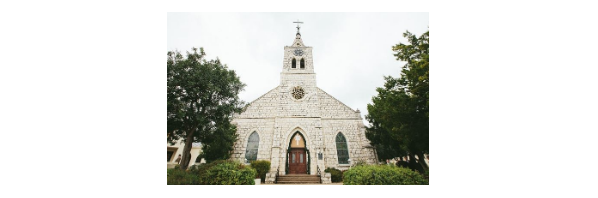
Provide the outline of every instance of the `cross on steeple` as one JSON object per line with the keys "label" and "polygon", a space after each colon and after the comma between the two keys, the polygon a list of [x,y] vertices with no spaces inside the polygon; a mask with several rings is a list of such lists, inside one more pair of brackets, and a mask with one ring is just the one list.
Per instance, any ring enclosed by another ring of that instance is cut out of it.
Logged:
{"label": "cross on steeple", "polygon": [[297,30],[297,34],[300,34],[300,24],[303,24],[303,22],[302,22],[298,20],[295,22],[292,23],[297,23],[297,28],[296,26]]}

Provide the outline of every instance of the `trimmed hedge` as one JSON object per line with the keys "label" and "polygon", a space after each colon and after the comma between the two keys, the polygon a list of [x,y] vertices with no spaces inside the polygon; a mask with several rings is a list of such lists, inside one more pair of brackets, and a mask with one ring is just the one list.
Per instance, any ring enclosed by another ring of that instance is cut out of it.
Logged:
{"label": "trimmed hedge", "polygon": [[216,160],[214,161],[209,163],[205,163],[203,164],[190,166],[187,171],[200,177],[200,180],[204,181],[208,179],[206,174],[207,170],[208,170],[216,165],[229,162],[234,163],[233,161],[220,160]]}
{"label": "trimmed hedge", "polygon": [[343,181],[343,172],[338,169],[330,167],[327,167],[324,172],[332,173],[331,174],[331,181],[334,182],[339,182]]}
{"label": "trimmed hedge", "polygon": [[168,185],[251,185],[255,184],[254,177],[256,175],[256,171],[237,162],[231,161],[218,160],[207,164],[190,166],[189,169],[185,171],[178,168],[168,170],[167,181]]}
{"label": "trimmed hedge", "polygon": [[251,168],[255,169],[256,171],[255,179],[256,178],[261,178],[261,182],[265,182],[266,173],[268,173],[270,169],[270,165],[271,165],[270,161],[262,160],[259,160],[251,162]]}
{"label": "trimmed hedge", "polygon": [[167,184],[170,185],[196,185],[200,184],[200,180],[198,175],[192,174],[190,174],[186,171],[179,168],[175,168],[173,169],[168,169],[167,174]]}
{"label": "trimmed hedge", "polygon": [[355,166],[359,166],[368,165],[366,161],[361,159],[359,159],[359,161],[358,159],[354,165]]}
{"label": "trimmed hedge", "polygon": [[380,165],[366,165],[362,166],[353,167],[344,173],[343,182],[344,185],[428,185],[428,181],[420,174],[407,168],[398,167],[394,166]]}
{"label": "trimmed hedge", "polygon": [[239,163],[233,162],[228,162],[226,163],[218,164],[214,166],[207,170],[206,174],[207,178],[202,183],[210,185],[255,185],[254,176],[256,175],[256,171]]}

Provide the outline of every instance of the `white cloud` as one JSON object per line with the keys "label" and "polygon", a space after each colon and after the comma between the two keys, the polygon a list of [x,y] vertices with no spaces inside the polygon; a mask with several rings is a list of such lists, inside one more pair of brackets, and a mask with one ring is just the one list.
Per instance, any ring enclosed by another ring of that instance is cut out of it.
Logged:
{"label": "white cloud", "polygon": [[428,30],[429,18],[428,13],[168,13],[167,26],[167,50],[189,51],[193,47],[204,47],[209,59],[219,58],[231,69],[236,70],[242,81],[247,84],[246,90],[239,95],[242,100],[250,102],[278,85],[282,68],[283,47],[292,44],[296,30],[293,21],[300,20],[304,22],[301,29],[302,37],[305,44],[313,48],[314,68],[316,73],[318,86],[352,108],[361,110],[363,117],[368,113],[366,107],[376,93],[375,89],[384,83],[383,76],[391,75],[398,78],[403,62],[396,61],[390,46],[406,41],[401,35],[407,30],[418,35]]}

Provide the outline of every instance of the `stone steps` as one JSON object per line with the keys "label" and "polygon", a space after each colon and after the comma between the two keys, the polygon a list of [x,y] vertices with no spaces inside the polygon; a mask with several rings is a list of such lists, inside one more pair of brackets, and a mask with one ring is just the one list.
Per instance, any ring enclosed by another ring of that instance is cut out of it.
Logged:
{"label": "stone steps", "polygon": [[279,175],[278,177],[284,178],[285,177],[319,177],[316,175],[300,174],[289,174],[285,175]]}
{"label": "stone steps", "polygon": [[307,181],[279,181],[281,182],[277,182],[277,184],[320,184],[319,182]]}
{"label": "stone steps", "polygon": [[320,184],[320,177],[316,175],[296,174],[298,175],[282,175],[277,177],[277,183],[280,184]]}
{"label": "stone steps", "polygon": [[314,177],[316,178],[278,178],[277,182],[278,181],[315,181],[319,182],[320,178],[318,177]]}

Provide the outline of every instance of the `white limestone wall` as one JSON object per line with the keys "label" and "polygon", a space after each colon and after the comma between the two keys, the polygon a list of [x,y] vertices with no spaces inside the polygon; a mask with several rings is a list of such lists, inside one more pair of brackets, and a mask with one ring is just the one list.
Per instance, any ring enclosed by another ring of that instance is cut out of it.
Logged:
{"label": "white limestone wall", "polygon": [[317,94],[317,88],[315,87],[302,86],[306,93],[306,95],[302,98],[298,100],[293,98],[291,93],[294,86],[281,86],[280,91],[279,110],[275,116],[282,117],[319,117],[319,113],[318,108],[319,104]]}
{"label": "white limestone wall", "polygon": [[306,87],[309,88],[316,89],[316,77],[314,73],[306,73],[302,74],[292,73],[281,73],[281,86],[286,86],[290,87],[299,86],[306,88]]}
{"label": "white limestone wall", "polygon": [[270,118],[275,117],[277,113],[280,109],[278,108],[279,104],[280,92],[280,87],[276,87],[249,104],[248,105],[243,113],[235,115],[234,118]]}
{"label": "white limestone wall", "polygon": [[317,87],[318,95],[318,99],[320,103],[319,108],[321,118],[347,118],[362,119],[359,113],[358,113],[340,101],[330,95],[321,89]]}
{"label": "white limestone wall", "polygon": [[362,160],[370,164],[375,164],[375,157],[372,148],[369,148],[369,142],[365,136],[362,121],[355,119],[327,119],[323,118],[322,121],[323,137],[325,145],[325,167],[334,167],[343,170],[348,168],[350,164],[339,164],[338,159],[336,145],[336,137],[340,132],[344,135],[347,141],[349,156],[352,163]]}
{"label": "white limestone wall", "polygon": [[[312,47],[293,47],[285,46],[284,50],[283,67],[283,72],[307,73],[312,73],[314,72],[312,51]],[[297,56],[293,53],[296,49],[300,49],[304,51],[304,54],[301,56]],[[300,60],[303,58],[305,62],[305,68],[303,69],[300,68]],[[292,59],[295,58],[296,62],[296,68],[292,68]]]}
{"label": "white limestone wall", "polygon": [[234,151],[230,158],[238,160],[245,163],[245,154],[247,146],[248,138],[253,132],[257,132],[259,136],[259,144],[258,151],[257,160],[266,160],[270,161],[271,157],[271,147],[274,135],[274,118],[253,118],[249,119],[239,119],[233,120],[237,126],[238,139],[234,145]]}
{"label": "white limestone wall", "polygon": [[[238,128],[239,138],[235,145],[235,149],[232,158],[244,161],[248,137],[252,132],[257,131],[260,138],[260,144],[258,152],[258,160],[271,160],[271,170],[275,171],[279,167],[279,174],[285,174],[286,165],[286,155],[290,138],[298,130],[305,138],[310,160],[310,173],[315,175],[318,166],[322,171],[327,167],[334,167],[342,170],[349,168],[349,164],[339,164],[336,149],[336,135],[343,132],[348,144],[349,156],[353,163],[362,160],[374,164],[375,158],[373,150],[369,146],[369,142],[365,137],[365,131],[360,114],[316,87],[312,90],[312,96],[306,97],[302,100],[295,100],[286,90],[284,86],[280,86],[252,103],[243,114],[236,117],[234,121]],[[323,156],[323,160],[317,159],[317,154],[321,152]],[[278,109],[272,112],[272,108]]]}
{"label": "white limestone wall", "polygon": [[[316,78],[313,65],[312,48],[304,46],[299,34],[292,46],[285,46],[280,85],[249,104],[243,113],[234,117],[233,124],[237,125],[239,137],[236,143],[232,158],[244,161],[248,137],[252,132],[257,131],[260,138],[260,143],[258,153],[258,160],[271,160],[271,172],[279,168],[279,174],[284,174],[286,155],[290,138],[298,130],[306,139],[306,147],[309,151],[310,173],[315,174],[318,166],[322,171],[327,167],[333,167],[345,170],[349,165],[339,165],[336,150],[336,134],[342,132],[348,142],[349,156],[352,161],[364,160],[369,163],[375,163],[375,157],[368,140],[365,137],[365,131],[360,113],[352,109],[316,86]],[[291,94],[292,89],[297,86],[302,87],[307,94],[301,99],[294,99]],[[293,52],[297,49],[303,49],[304,55],[296,56]],[[303,57],[305,61],[305,69],[300,69],[300,61]],[[295,58],[297,68],[291,68],[292,58]],[[319,160],[317,154],[323,153],[323,159]]]}

